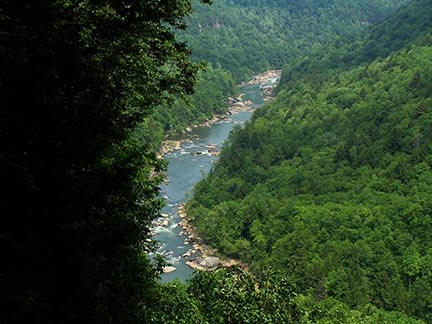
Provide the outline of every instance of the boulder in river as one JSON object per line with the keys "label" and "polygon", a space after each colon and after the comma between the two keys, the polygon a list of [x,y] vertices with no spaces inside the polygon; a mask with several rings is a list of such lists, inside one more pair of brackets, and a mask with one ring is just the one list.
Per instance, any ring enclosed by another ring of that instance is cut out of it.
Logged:
{"label": "boulder in river", "polygon": [[191,260],[187,261],[186,260],[186,265],[187,265],[193,269],[203,270],[207,270],[205,268],[200,265],[200,264],[195,261]]}
{"label": "boulder in river", "polygon": [[192,255],[192,251],[189,250],[183,254],[182,257],[185,258],[190,258]]}
{"label": "boulder in river", "polygon": [[245,103],[243,102],[237,102],[233,104],[232,107],[235,108],[245,108]]}
{"label": "boulder in river", "polygon": [[165,266],[163,269],[163,273],[170,273],[175,271],[176,269],[175,267],[171,266]]}

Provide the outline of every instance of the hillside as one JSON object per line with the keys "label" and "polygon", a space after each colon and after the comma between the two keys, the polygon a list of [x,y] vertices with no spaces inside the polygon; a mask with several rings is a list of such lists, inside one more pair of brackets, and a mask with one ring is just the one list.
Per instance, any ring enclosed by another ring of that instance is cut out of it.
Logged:
{"label": "hillside", "polygon": [[[354,49],[339,56],[352,58],[349,63],[337,69],[326,63],[320,68],[320,77],[313,78],[313,68],[318,56],[303,60],[304,76],[299,72],[295,78],[285,78],[275,102],[255,112],[252,122],[234,133],[211,175],[197,186],[188,210],[201,235],[210,243],[224,253],[249,263],[256,276],[261,276],[269,268],[285,274],[301,293],[319,300],[334,298],[355,307],[371,304],[384,309],[401,311],[428,321],[432,320],[430,297],[432,293],[432,249],[431,224],[432,206],[429,198],[432,193],[432,121],[431,117],[432,97],[432,48],[430,23],[427,18],[432,6],[429,1],[414,1],[388,19],[367,31],[357,45],[341,44],[333,48]],[[392,34],[391,46],[379,47]]]}
{"label": "hillside", "polygon": [[293,60],[285,64],[284,70],[279,89],[283,88],[285,84],[300,79],[300,82],[307,78],[327,77],[331,72],[336,73],[360,65],[369,63],[378,58],[383,58],[394,52],[423,38],[427,41],[430,28],[432,27],[432,10],[428,0],[417,1],[412,5],[400,7],[396,12],[391,13],[385,20],[369,26],[361,33],[357,33],[353,35],[344,35],[334,43],[316,49],[306,55],[297,57]]}
{"label": "hillside", "polygon": [[[195,11],[189,19],[186,31],[177,31],[177,35],[191,46],[193,60],[206,62],[199,76],[194,95],[173,100],[159,107],[137,130],[138,138],[155,146],[159,145],[164,136],[182,131],[190,125],[202,122],[218,113],[226,112],[228,107],[225,99],[236,92],[235,83],[248,79],[253,75],[275,67],[281,67],[292,61],[296,62],[323,45],[330,45],[335,39],[353,37],[369,25],[379,22],[388,14],[407,0],[386,0],[358,2],[352,1],[317,2],[309,1],[283,3],[276,1],[215,1],[210,7],[199,2],[194,2]],[[332,65],[336,63],[332,55]],[[152,125],[151,130],[145,125]]]}
{"label": "hillside", "polygon": [[[198,81],[193,95],[174,98],[154,111],[136,131],[137,138],[153,146],[158,146],[165,136],[183,131],[191,124],[201,123],[218,113],[227,112],[226,98],[236,93],[236,83],[273,67],[281,67],[292,61],[296,62],[322,46],[331,44],[335,39],[353,37],[369,25],[380,21],[389,13],[406,1],[400,0],[389,1],[381,0],[358,3],[354,1],[316,2],[310,1],[282,3],[275,1],[217,1],[210,6],[194,1],[195,12],[189,19],[186,31],[177,31],[178,36],[191,47],[193,58],[197,61],[207,62],[201,66],[202,71],[198,75]],[[332,55],[332,65],[336,63]]]}
{"label": "hillside", "polygon": [[[133,323],[237,323],[416,323],[431,322],[431,202],[431,37],[428,31],[415,40],[410,35],[389,52],[362,60],[360,53],[350,50],[349,40],[368,43],[355,34],[377,22],[406,1],[395,0],[341,1],[247,1],[225,0],[215,1],[214,7],[197,9],[197,16],[187,18],[198,0],[144,1],[19,0],[0,2],[0,187],[0,281],[1,323]],[[166,202],[160,191],[167,163],[157,155],[162,138],[226,109],[225,96],[236,93],[236,83],[254,72],[284,64],[288,75],[298,69],[296,78],[284,78],[277,100],[257,112],[250,123],[234,132],[213,173],[199,185],[188,210],[205,238],[223,252],[249,262],[252,273],[236,268],[196,273],[185,283],[177,281],[162,284],[159,277],[167,262],[155,254],[157,243],[150,228]],[[333,48],[344,48],[361,62],[328,69],[325,63],[318,79],[312,76],[312,61],[327,53],[326,46],[339,41]],[[427,17],[430,3],[416,0],[408,12]],[[423,30],[414,18],[409,31]],[[385,34],[378,25],[370,38]],[[181,34],[189,21],[192,33]],[[384,20],[389,32],[398,27]],[[185,39],[192,45],[193,61]],[[379,48],[381,38],[372,48]],[[195,62],[204,59],[212,64]]]}
{"label": "hillside", "polygon": [[187,31],[183,36],[192,49],[193,58],[210,62],[215,67],[222,68],[230,71],[237,80],[244,81],[250,78],[253,74],[273,68],[280,68],[291,60],[303,57],[312,50],[332,43],[341,37],[352,36],[369,25],[377,23],[407,0],[392,0],[345,1],[341,0],[329,1],[280,1],[270,0],[262,1],[222,0],[213,2],[211,7],[195,5],[195,12],[190,18]]}

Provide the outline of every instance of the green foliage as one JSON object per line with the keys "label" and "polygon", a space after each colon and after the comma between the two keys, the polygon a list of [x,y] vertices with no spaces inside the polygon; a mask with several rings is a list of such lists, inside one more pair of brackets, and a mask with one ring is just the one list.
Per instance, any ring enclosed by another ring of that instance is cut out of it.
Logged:
{"label": "green foliage", "polygon": [[336,323],[359,324],[368,323],[373,324],[378,323],[397,324],[419,324],[423,322],[407,316],[407,315],[400,312],[389,312],[378,309],[374,306],[369,304],[355,310],[350,309],[343,303],[332,298],[329,298],[321,302],[316,302],[310,298],[300,295],[295,300],[295,302],[302,311],[303,316],[299,322],[302,323],[310,323],[331,324]]}
{"label": "green foliage", "polygon": [[221,67],[232,72],[235,78],[240,81],[246,80],[254,74],[273,68],[280,68],[289,61],[306,55],[312,50],[331,43],[342,35],[351,35],[364,28],[364,26],[378,22],[401,4],[407,2],[403,0],[355,1],[256,1],[218,0],[211,7],[195,6],[195,13],[191,16],[186,33],[181,36],[191,45],[193,57],[198,60],[205,60],[209,62],[215,67]]}
{"label": "green foliage", "polygon": [[[430,320],[431,261],[430,203],[427,198],[431,189],[430,110],[430,59],[429,37],[422,38],[423,44],[390,59],[345,74],[325,84],[307,83],[282,90],[277,103],[260,111],[244,131],[237,129],[212,176],[198,187],[193,215],[201,230],[226,253],[249,261],[260,279],[238,270],[197,273],[186,286],[178,282],[162,285],[156,281],[163,261],[150,262],[147,253],[153,249],[148,226],[163,204],[159,196],[160,173],[166,164],[156,158],[155,150],[164,135],[224,111],[226,95],[234,94],[234,79],[240,80],[257,71],[283,65],[287,60],[333,40],[337,34],[359,31],[363,21],[377,21],[402,1],[342,2],[327,3],[314,1],[260,3],[253,1],[221,1],[214,7],[217,12],[199,7],[199,15],[192,18],[190,33],[181,36],[193,46],[195,59],[208,59],[214,67],[198,73],[199,65],[189,62],[189,47],[175,39],[192,9],[191,1],[68,1],[3,1],[0,10],[0,93],[1,113],[0,162],[2,195],[0,242],[1,255],[0,302],[6,311],[1,322],[62,323],[211,323],[362,322],[413,322],[403,314],[380,311],[369,304],[401,310]],[[270,263],[287,274],[270,276],[264,272]],[[393,110],[401,103],[404,113],[400,115]],[[186,99],[185,94],[191,94],[198,81],[194,96]],[[361,305],[355,312],[347,307]],[[304,295],[294,293],[298,288]]]}
{"label": "green foliage", "polygon": [[216,114],[222,114],[226,112],[228,108],[226,97],[237,95],[238,90],[235,82],[230,72],[220,69],[213,69],[210,65],[206,69],[200,70],[197,74],[197,82],[194,89],[194,93],[188,96],[182,95],[156,107],[148,117],[147,115],[134,130],[133,137],[140,141],[147,143],[155,149],[159,148],[161,143],[166,136],[180,133],[190,125],[206,121]]}
{"label": "green foliage", "polygon": [[148,312],[143,312],[142,320],[147,323],[188,323],[199,324],[206,323],[210,324],[217,323],[346,323],[354,324],[367,323],[373,324],[378,323],[420,324],[424,322],[412,318],[400,312],[391,312],[380,310],[369,304],[354,310],[338,300],[331,298],[318,302],[312,298],[304,295],[295,293],[295,288],[287,277],[271,272],[265,272],[259,280],[238,267],[228,269],[219,269],[213,272],[196,272],[186,284],[175,281],[160,286],[153,303],[146,305]]}
{"label": "green foliage", "polygon": [[294,295],[293,288],[286,279],[273,275],[267,276],[266,280],[258,281],[246,272],[238,269],[234,269],[229,271],[221,269],[213,273],[203,272],[199,272],[195,274],[188,284],[188,292],[196,300],[200,310],[205,315],[206,323],[287,323],[294,322],[298,319],[297,308],[293,301]]}
{"label": "green foliage", "polygon": [[[249,124],[235,131],[211,174],[197,186],[188,211],[203,237],[223,253],[240,258],[251,265],[251,269],[259,276],[268,266],[284,273],[300,292],[316,301],[336,300],[345,303],[333,310],[325,305],[325,311],[333,312],[328,321],[337,318],[337,308],[348,306],[359,311],[350,315],[353,323],[361,321],[355,316],[368,317],[369,321],[390,322],[398,316],[375,311],[368,313],[368,305],[408,314],[431,322],[431,285],[430,266],[431,236],[432,155],[431,145],[432,123],[430,111],[432,104],[432,46],[427,40],[431,29],[419,18],[422,32],[420,40],[387,57],[337,73],[330,67],[321,69],[321,76],[314,78],[309,74],[283,85],[274,102],[258,110]],[[421,13],[431,11],[430,3],[416,1],[399,13],[413,12],[413,17],[423,17]],[[391,25],[388,21],[382,23],[384,30]],[[340,317],[340,322],[349,322],[348,318]],[[395,29],[400,27],[395,19]]]}
{"label": "green foliage", "polygon": [[146,302],[143,306],[138,323],[158,323],[177,324],[207,323],[206,314],[201,312],[200,303],[188,292],[186,284],[177,281],[173,281],[168,283],[158,285],[158,290],[154,291],[150,302]]}
{"label": "green foliage", "polygon": [[227,99],[228,96],[235,96],[238,92],[236,84],[230,72],[220,69],[214,69],[209,65],[205,70],[198,73],[196,86],[195,86],[193,95],[180,97],[166,103],[156,108],[153,112],[136,131],[140,138],[147,142],[152,143],[157,147],[159,146],[161,141],[166,135],[178,133],[182,131],[190,125],[202,122],[209,119],[216,114],[225,114],[228,108]]}
{"label": "green foliage", "polygon": [[[307,56],[300,56],[285,65],[280,86],[281,89],[286,83],[292,82],[298,79],[302,82],[306,78],[324,78],[329,75],[363,64],[369,63],[378,58],[383,58],[400,49],[415,42],[427,42],[428,36],[432,27],[432,22],[430,18],[432,15],[432,9],[428,0],[416,0],[407,5],[400,8],[383,21],[368,26],[363,34],[347,35],[343,35],[336,42],[327,45],[324,50],[321,46],[316,48]],[[334,72],[330,74],[328,70],[333,70]]]}
{"label": "green foliage", "polygon": [[140,304],[146,303],[156,288],[158,264],[151,264],[145,253],[151,249],[149,224],[161,207],[161,199],[158,195],[160,178],[155,175],[165,168],[147,144],[130,137],[130,133],[154,107],[179,94],[192,92],[198,66],[188,60],[189,49],[174,38],[174,29],[184,27],[184,16],[191,12],[190,1],[65,1],[19,0],[1,2],[0,99],[1,110],[0,164],[2,197],[0,204],[1,223],[0,237],[1,257],[0,299],[3,309],[1,322],[62,323],[90,322],[95,323],[127,323],[136,321]]}

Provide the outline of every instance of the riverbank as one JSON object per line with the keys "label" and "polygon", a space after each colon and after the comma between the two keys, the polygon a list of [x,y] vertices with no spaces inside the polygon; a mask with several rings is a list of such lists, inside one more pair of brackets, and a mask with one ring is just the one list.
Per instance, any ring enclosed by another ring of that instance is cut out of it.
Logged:
{"label": "riverbank", "polygon": [[[228,109],[226,113],[214,115],[212,118],[200,124],[195,124],[186,128],[184,131],[185,135],[186,135],[184,139],[172,139],[168,138],[162,142],[162,143],[159,153],[161,157],[170,152],[181,149],[183,143],[191,141],[190,137],[192,134],[194,129],[198,127],[210,127],[216,123],[228,118],[230,115],[244,111],[249,111],[253,110],[253,102],[249,100],[243,100],[244,95],[242,92],[237,98],[229,97],[227,99]],[[252,85],[259,85],[260,87],[261,95],[264,101],[270,101],[274,95],[274,91],[280,79],[283,70],[270,70],[257,75],[252,79],[250,81],[239,84],[240,88]]]}
{"label": "riverbank", "polygon": [[248,266],[239,260],[226,257],[219,253],[217,249],[210,248],[197,233],[195,227],[190,223],[185,206],[181,204],[178,210],[178,215],[180,216],[181,220],[179,224],[188,237],[188,243],[192,244],[193,248],[182,256],[187,259],[186,263],[190,268],[206,271],[212,271],[218,268],[228,268],[234,266],[240,267],[248,271]]}
{"label": "riverbank", "polygon": [[195,128],[202,127],[209,127],[228,118],[230,115],[238,113],[244,111],[251,111],[253,103],[247,100],[245,101],[242,100],[243,94],[240,94],[237,98],[233,98],[229,97],[228,102],[229,107],[226,113],[222,114],[216,114],[211,118],[200,124],[195,124],[186,128],[183,134],[183,138],[177,139],[168,138],[162,142],[161,149],[160,147],[159,154],[162,156],[173,151],[181,149],[181,145],[188,142],[191,142],[193,137],[192,135]]}
{"label": "riverbank", "polygon": [[[153,234],[161,238],[161,249],[159,253],[166,257],[170,265],[164,268],[164,272],[168,278],[174,278],[178,275],[183,277],[187,270],[195,269],[210,271],[223,267],[239,266],[246,270],[248,269],[247,265],[239,261],[225,256],[208,246],[198,234],[188,218],[184,204],[186,195],[192,192],[194,186],[210,169],[223,147],[223,142],[227,138],[229,131],[222,136],[212,131],[216,129],[232,129],[236,123],[242,123],[249,119],[254,109],[262,105],[264,96],[268,100],[273,94],[273,90],[277,85],[280,76],[280,72],[269,71],[256,77],[247,84],[243,84],[245,95],[242,94],[235,98],[227,98],[229,108],[226,114],[216,116],[202,124],[189,127],[178,140],[170,139],[165,141],[161,153],[171,162],[167,174],[168,181],[165,185],[164,192],[168,206],[160,218],[154,221]],[[250,115],[246,120],[238,116],[245,116],[245,114]],[[204,134],[214,134],[211,138]]]}

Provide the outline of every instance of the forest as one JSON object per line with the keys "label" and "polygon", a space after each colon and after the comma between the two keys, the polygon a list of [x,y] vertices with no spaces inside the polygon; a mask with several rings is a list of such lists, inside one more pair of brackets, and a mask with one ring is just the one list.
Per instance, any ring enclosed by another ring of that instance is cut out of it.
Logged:
{"label": "forest", "polygon": [[185,33],[178,35],[190,45],[192,52],[192,57],[196,60],[204,60],[211,63],[215,67],[220,67],[231,72],[236,80],[244,81],[250,78],[253,74],[273,68],[281,68],[289,61],[308,55],[308,52],[314,49],[322,50],[322,46],[331,44],[338,39],[351,36],[366,26],[380,21],[398,6],[408,1],[404,0],[354,1],[337,0],[333,1],[291,1],[259,0],[255,1],[229,0],[217,0],[209,7],[197,6],[188,21],[188,27]]}
{"label": "forest", "polygon": [[[428,322],[432,321],[431,305],[432,287],[431,205],[429,197],[432,193],[432,97],[432,42],[431,25],[432,7],[429,1],[415,1],[366,31],[355,43],[332,47],[329,58],[318,52],[287,66],[275,100],[255,113],[251,122],[231,135],[228,145],[210,176],[197,186],[188,211],[200,233],[223,253],[238,258],[249,264],[253,273],[260,278],[270,269],[287,276],[298,292],[318,300],[336,299],[354,308],[371,304],[382,309],[400,311]],[[393,44],[381,49],[377,44]],[[410,28],[419,32],[409,34]]]}
{"label": "forest", "polygon": [[[308,1],[250,0],[121,0],[93,1],[71,0],[20,0],[0,2],[0,196],[0,299],[2,307],[1,323],[432,323],[432,206],[428,198],[432,195],[432,32],[432,5],[429,0]],[[245,128],[235,128],[210,176],[198,184],[188,205],[188,215],[206,242],[228,256],[238,258],[248,265],[248,270],[236,267],[196,273],[186,282],[174,281],[162,284],[159,278],[166,260],[148,257],[156,246],[150,231],[151,221],[160,214],[164,201],[159,192],[167,163],[157,155],[162,139],[228,110],[227,97],[239,94],[238,83],[270,68],[283,68],[283,76],[273,102],[257,110]]]}

